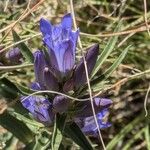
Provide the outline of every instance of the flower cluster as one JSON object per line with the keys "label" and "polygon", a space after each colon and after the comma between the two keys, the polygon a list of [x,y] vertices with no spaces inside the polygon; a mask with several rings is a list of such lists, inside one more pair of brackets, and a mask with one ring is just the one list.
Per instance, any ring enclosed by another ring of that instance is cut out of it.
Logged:
{"label": "flower cluster", "polygon": [[[48,49],[46,50],[37,50],[34,54],[34,69],[36,80],[30,87],[34,90],[51,90],[60,92],[66,94],[70,93],[71,90],[74,96],[79,97],[80,90],[86,83],[86,76],[84,63],[82,58],[76,65],[75,61],[75,57],[77,41],[79,34],[79,30],[75,31],[72,31],[72,19],[71,14],[66,14],[62,19],[60,24],[53,25],[48,21],[44,19],[40,19],[40,29],[42,33],[44,46]],[[66,112],[68,116],[70,113],[72,118],[85,134],[97,135],[97,128],[94,120],[91,106],[90,101],[73,101],[64,96],[60,95],[53,94],[51,95],[47,95],[47,97],[41,96],[31,96],[26,98],[22,96],[22,103],[25,108],[31,113],[36,120],[48,126],[52,125],[54,121],[54,117],[56,113],[62,114]],[[93,98],[94,107],[97,115],[96,116],[99,124],[99,128],[105,128],[110,126],[110,124],[102,120],[108,114],[108,108],[112,103],[111,99],[102,98],[98,98]],[[100,45],[96,44],[86,49],[87,51],[85,57],[87,64],[88,73],[89,77],[95,65],[97,58],[99,50],[99,46]]]}

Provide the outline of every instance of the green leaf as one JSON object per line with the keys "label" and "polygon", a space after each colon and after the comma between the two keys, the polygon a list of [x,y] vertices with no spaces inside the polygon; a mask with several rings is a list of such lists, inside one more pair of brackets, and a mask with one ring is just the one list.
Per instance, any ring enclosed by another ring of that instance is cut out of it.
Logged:
{"label": "green leaf", "polygon": [[[92,73],[91,77],[93,77],[99,70],[102,65],[106,60],[107,58],[110,54],[114,48],[118,39],[118,36],[112,36],[109,40],[107,44],[101,54],[97,61],[97,62]],[[119,23],[116,28],[114,32],[119,31],[121,24],[122,23]]]}
{"label": "green leaf", "polygon": [[0,92],[3,97],[8,98],[15,99],[18,95],[18,90],[16,86],[10,81],[6,78],[2,78],[1,80],[0,78]]}
{"label": "green leaf", "polygon": [[123,50],[123,51],[120,55],[108,69],[100,76],[92,81],[91,82],[92,87],[94,85],[95,87],[95,83],[96,84],[103,80],[103,81],[107,79],[116,69],[120,64],[125,57],[128,51],[131,46],[127,46],[129,47],[125,48],[125,50]]}
{"label": "green leaf", "polygon": [[50,149],[50,143],[51,139],[50,134],[46,131],[42,131],[36,135],[35,140],[27,145],[26,146],[24,149],[25,150],[48,150],[49,147]]}
{"label": "green leaf", "polygon": [[61,115],[57,114],[55,118],[55,122],[52,136],[51,144],[51,148],[52,150],[59,149],[62,139],[63,138],[62,133],[64,129],[66,117],[66,115]]}
{"label": "green leaf", "polygon": [[[28,62],[33,63],[34,62],[34,58],[32,53],[26,44],[22,42],[23,43],[19,43],[18,46],[20,49],[22,54]],[[13,39],[14,37],[14,42],[22,41],[21,40],[21,39],[17,33],[13,30],[12,29]]]}
{"label": "green leaf", "polygon": [[83,149],[86,150],[93,150],[93,147],[92,147],[90,142],[89,141],[85,136],[77,125],[76,123],[72,123],[70,124],[65,126],[64,133],[69,137],[78,145]]}
{"label": "green leaf", "polygon": [[107,78],[113,73],[120,64],[125,57],[128,51],[131,46],[129,46],[124,50],[123,51],[120,55],[114,62],[106,71],[106,72],[103,73],[100,78],[102,77],[106,79]]}
{"label": "green leaf", "polygon": [[36,91],[34,91],[31,89],[17,83],[13,82],[12,82],[6,78],[2,78],[1,80],[0,78],[0,91],[1,95],[7,98],[15,99],[18,95],[19,92],[21,94],[27,96],[35,92]]}
{"label": "green leaf", "polygon": [[147,149],[148,150],[150,150],[150,133],[149,126],[148,124],[145,128],[145,138]]}
{"label": "green leaf", "polygon": [[29,118],[28,118],[21,114],[16,112],[13,112],[10,114],[19,120],[25,123],[26,124],[34,126],[38,128],[42,128],[45,126],[43,124],[32,119],[32,120]]}
{"label": "green leaf", "polygon": [[35,92],[35,91],[29,88],[24,86],[17,83],[14,83],[18,89],[18,90],[20,94],[28,96],[29,95]]}
{"label": "green leaf", "polygon": [[59,149],[60,143],[61,145],[62,137],[63,137],[61,131],[58,129],[56,121],[55,122],[55,123],[53,131],[52,139],[51,146],[52,150],[54,150]]}
{"label": "green leaf", "polygon": [[33,140],[34,136],[34,135],[30,129],[25,125],[27,124],[25,124],[11,115],[10,115],[8,111],[6,111],[2,114],[0,114],[0,125],[2,126],[9,131],[21,141],[26,144],[31,142]]}

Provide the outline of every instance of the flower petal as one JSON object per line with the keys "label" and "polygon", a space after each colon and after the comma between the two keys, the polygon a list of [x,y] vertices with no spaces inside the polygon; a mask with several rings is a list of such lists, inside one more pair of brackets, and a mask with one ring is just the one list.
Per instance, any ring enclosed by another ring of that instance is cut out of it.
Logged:
{"label": "flower petal", "polygon": [[107,109],[103,109],[103,110],[99,112],[96,116],[98,123],[99,127],[97,127],[96,123],[95,122],[94,116],[87,117],[80,119],[82,118],[75,118],[75,121],[80,128],[81,128],[82,132],[83,132],[87,135],[98,136],[98,128],[103,129],[101,128],[106,128],[111,126],[111,124],[107,122],[105,122],[104,123],[103,118],[107,115],[108,111]]}
{"label": "flower petal", "polygon": [[43,52],[38,50],[38,52],[37,50],[34,54],[34,70],[36,78],[36,80],[40,85],[41,86],[45,85],[44,84],[44,80],[43,75],[45,74],[43,74],[45,66],[46,66],[45,60]]}
{"label": "flower petal", "polygon": [[53,101],[53,105],[54,111],[55,111],[61,114],[67,111],[69,103],[68,99],[66,97],[62,96],[56,96]]}
{"label": "flower petal", "polygon": [[74,31],[70,32],[70,33],[69,37],[73,43],[73,52],[74,58],[75,60],[75,55],[77,42],[79,34],[79,28],[77,31],[73,32]]}
{"label": "flower petal", "polygon": [[[70,46],[70,42],[71,41],[67,40],[65,41],[64,41],[59,44],[55,47],[55,51],[54,51],[57,61],[59,67],[59,71],[64,73],[66,68],[70,66],[72,64],[67,64],[69,65],[65,67],[66,63],[65,61],[64,63],[64,54],[65,56],[66,58],[67,56],[66,55],[69,53],[70,54],[71,52],[66,51],[68,50],[72,51],[73,50],[68,48],[72,48]],[[70,59],[67,61],[70,62]],[[73,57],[71,55],[69,55],[69,56]]]}
{"label": "flower petal", "polygon": [[52,106],[50,102],[49,103],[48,99],[46,99],[43,97],[33,96],[31,96],[26,98],[24,97],[20,98],[22,99],[21,102],[24,107],[31,113],[36,120],[46,125],[51,125],[53,122],[54,118],[54,114],[52,112]]}
{"label": "flower petal", "polygon": [[[85,58],[87,65],[88,72],[89,76],[91,74],[94,67],[95,66],[98,55],[99,50],[99,46],[100,45],[96,44],[87,49],[87,53],[85,57]],[[77,66],[74,74],[75,87],[76,89],[85,84],[87,80],[86,77],[85,68],[83,58]]]}
{"label": "flower petal", "polygon": [[44,73],[44,78],[45,86],[47,90],[53,90],[57,91],[59,87],[58,86],[57,80],[56,79],[50,70],[46,67],[45,66]]}
{"label": "flower petal", "polygon": [[67,72],[71,70],[73,67],[75,62],[74,61],[73,47],[73,43],[70,41],[68,41],[68,47],[66,47],[66,48],[63,59],[63,72]]}
{"label": "flower petal", "polygon": [[[78,104],[79,111],[77,111],[75,115],[77,117],[81,117],[79,118],[84,117],[88,117],[93,115],[92,106],[91,108],[91,103],[90,101],[86,101],[84,102],[80,102],[80,104]],[[102,98],[97,98],[99,97],[93,99],[94,109],[96,113],[96,114],[101,111],[105,108],[111,107],[109,106],[113,103],[112,102],[110,99]]]}
{"label": "flower petal", "polygon": [[67,14],[62,18],[61,23],[62,27],[66,29],[71,29],[72,27],[72,17],[70,13]]}
{"label": "flower petal", "polygon": [[43,35],[44,36],[53,34],[52,33],[52,27],[51,23],[43,18],[41,19],[40,20],[40,29]]}
{"label": "flower petal", "polygon": [[41,90],[41,88],[38,82],[33,82],[31,85],[31,89],[36,90]]}
{"label": "flower petal", "polygon": [[102,98],[96,97],[95,99],[94,97],[94,102],[96,103],[94,103],[96,107],[108,107],[112,104],[112,100],[106,98]]}
{"label": "flower petal", "polygon": [[[57,42],[61,41],[62,27],[59,23],[58,25],[53,26],[52,31],[52,39],[55,46],[57,43]],[[55,45],[55,43],[56,43],[56,44]]]}

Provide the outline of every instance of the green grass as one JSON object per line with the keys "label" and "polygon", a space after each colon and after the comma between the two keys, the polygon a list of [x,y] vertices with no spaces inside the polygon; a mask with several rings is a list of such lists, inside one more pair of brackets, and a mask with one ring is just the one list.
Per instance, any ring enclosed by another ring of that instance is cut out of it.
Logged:
{"label": "green grass", "polygon": [[[150,37],[148,34],[146,29],[141,32],[138,30],[131,36],[127,38],[129,34],[122,34],[122,31],[131,31],[130,34],[140,27],[145,27],[144,14],[144,6],[143,1],[138,0],[136,1],[125,1],[125,3],[116,3],[116,1],[103,0],[103,1],[98,0],[78,1],[74,1],[74,8],[77,24],[80,29],[81,40],[84,48],[96,43],[100,43],[100,52],[96,67],[93,73],[93,77],[92,81],[96,81],[93,88],[95,94],[99,92],[104,93],[99,96],[110,97],[114,103],[110,110],[111,110],[109,117],[112,124],[112,127],[102,131],[102,135],[106,146],[108,150],[123,149],[123,150],[144,149],[150,150],[149,113],[147,117],[144,117],[144,103],[146,92],[147,92],[150,80],[150,73],[149,69],[150,63]],[[8,7],[5,1],[0,1],[0,47],[5,50],[0,56],[0,61],[7,66],[0,67],[0,78],[6,77],[13,82],[27,87],[34,79],[32,64],[28,63],[33,61],[31,52],[29,50],[33,52],[37,49],[42,49],[42,43],[39,28],[39,21],[41,17],[47,18],[54,23],[59,22],[59,18],[69,11],[69,0],[55,2],[47,0],[42,3],[31,13],[16,23],[16,25],[12,28],[16,31],[20,38],[14,40],[12,34],[12,29],[3,30],[18,19],[25,10],[27,6],[27,2],[23,2],[22,4],[18,4],[16,0],[15,3],[8,1]],[[7,67],[8,63],[3,57],[4,53],[8,51],[21,38],[26,43],[17,45],[19,46],[23,46],[23,52],[28,62],[18,66]],[[8,133],[5,129],[5,132],[0,132],[0,147],[2,142],[5,145],[9,140],[8,149],[11,147],[10,144],[14,147],[18,147],[16,139],[13,137],[7,139],[4,134]],[[5,99],[0,92],[0,111],[3,106],[1,106],[1,101],[7,102],[9,105],[9,98]],[[147,19],[150,23],[150,4],[147,0]],[[93,143],[98,144],[97,149],[101,149],[101,143],[95,139],[91,138]],[[30,9],[36,5],[39,2],[31,0]],[[127,77],[127,80],[118,84],[114,87],[115,83]],[[116,27],[121,19],[121,25],[118,30]],[[150,108],[150,101],[148,101],[147,106],[149,112]],[[77,58],[81,57],[79,51],[77,51]],[[78,149],[75,144],[71,142],[71,145]],[[125,39],[121,46],[117,46]],[[119,33],[116,37],[115,32]],[[91,34],[87,36],[85,33]],[[104,82],[100,82],[102,78]],[[4,130],[1,126],[0,130]],[[9,109],[13,109],[10,106]],[[59,143],[61,141],[55,141]]]}

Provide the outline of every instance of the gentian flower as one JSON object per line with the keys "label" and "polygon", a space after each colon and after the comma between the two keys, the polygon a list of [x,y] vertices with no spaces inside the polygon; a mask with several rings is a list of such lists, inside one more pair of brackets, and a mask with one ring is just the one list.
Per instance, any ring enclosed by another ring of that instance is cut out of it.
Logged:
{"label": "gentian flower", "polygon": [[99,127],[101,129],[110,127],[112,125],[108,122],[104,122],[103,120],[106,116],[108,113],[108,111],[106,107],[105,109],[104,109],[98,113],[96,115],[97,121],[99,126],[98,128],[96,124],[95,121],[94,116],[85,117],[75,118],[75,121],[80,128],[81,128],[82,132],[86,134],[87,135],[96,136],[94,137],[98,136],[98,129]]}
{"label": "gentian flower", "polygon": [[[75,64],[75,59],[76,45],[79,33],[79,30],[75,31],[72,31],[72,18],[70,14],[66,14],[62,19],[60,24],[53,25],[48,21],[42,18],[40,21],[40,29],[42,33],[43,37],[44,46],[47,46],[48,51],[37,50],[34,54],[34,69],[36,81],[31,85],[31,89],[36,90],[52,90],[62,92],[68,94],[70,94],[72,90],[75,96],[80,96],[76,94],[79,93],[80,95],[80,88],[84,86],[87,82],[85,68],[83,59],[80,60],[79,63]],[[46,125],[52,125],[54,120],[54,115],[57,113],[61,114],[66,113],[72,117],[72,121],[75,121],[84,133],[88,135],[92,135],[96,136],[98,128],[96,126],[90,101],[82,101],[78,102],[70,100],[64,96],[53,94],[47,98],[36,96],[31,96],[26,99],[21,101],[24,107],[29,110],[29,111],[37,121],[41,122]],[[99,126],[99,128],[105,128],[110,126],[110,123],[102,121],[108,112],[108,108],[113,102],[109,99],[95,97],[97,98],[93,98],[94,107]],[[99,51],[99,44],[95,44],[85,50],[87,51],[85,58],[87,64],[88,74],[90,76],[96,63]],[[71,114],[68,113],[72,110]]]}
{"label": "gentian flower", "polygon": [[54,119],[54,113],[52,111],[52,105],[49,101],[49,100],[43,97],[33,96],[31,96],[27,98],[23,97],[22,96],[22,101],[21,101],[23,106],[31,113],[36,120],[46,125],[47,125],[47,126],[52,124]]}
{"label": "gentian flower", "polygon": [[[79,63],[76,66],[74,70],[74,72],[72,78],[65,83],[63,88],[64,92],[73,90],[77,90],[81,87],[85,85],[87,81],[86,76],[85,68],[83,59],[81,59]],[[90,76],[96,63],[97,58],[99,50],[99,45],[97,44],[95,44],[85,50],[88,52],[86,53],[85,58],[87,65],[88,75]]]}
{"label": "gentian flower", "polygon": [[44,43],[48,48],[49,53],[50,57],[51,64],[54,68],[56,72],[57,71],[61,73],[63,75],[69,72],[73,67],[75,63],[75,55],[76,45],[79,33],[79,30],[75,31],[72,31],[72,19],[71,14],[67,14],[62,18],[61,23],[57,25],[53,25],[48,21],[42,18],[40,21],[40,29],[43,35],[43,41]]}
{"label": "gentian flower", "polygon": [[[79,111],[76,111],[75,117],[88,117],[93,115],[93,113],[91,103],[90,101],[85,101],[83,102],[79,102],[76,107],[80,108],[77,110]],[[102,110],[111,106],[112,102],[110,99],[96,97],[96,98],[93,99],[94,109],[96,113],[96,114],[100,112]]]}
{"label": "gentian flower", "polygon": [[[88,135],[97,136],[98,128],[96,125],[92,110],[91,103],[90,101],[86,101],[84,102],[80,102],[78,105],[79,110],[76,113],[74,117],[74,119],[77,124],[86,135]],[[99,126],[100,129],[110,127],[111,125],[110,123],[106,122],[103,121],[103,120],[108,113],[108,108],[112,103],[113,102],[109,99],[103,98],[99,98],[97,97],[93,99],[94,108],[96,115],[96,116]]]}

